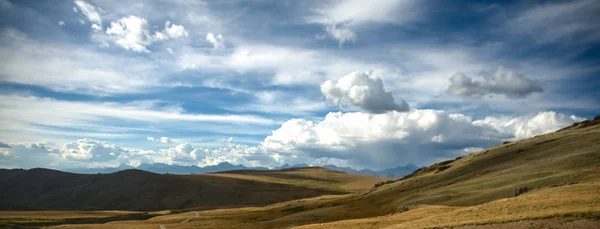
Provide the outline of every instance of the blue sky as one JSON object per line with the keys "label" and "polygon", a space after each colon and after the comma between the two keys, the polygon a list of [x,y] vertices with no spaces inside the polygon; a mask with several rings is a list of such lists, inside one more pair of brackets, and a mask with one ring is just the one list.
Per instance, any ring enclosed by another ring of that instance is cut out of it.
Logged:
{"label": "blue sky", "polygon": [[599,79],[600,5],[597,1],[400,1],[378,0],[373,5],[358,0],[336,1],[111,1],[0,1],[0,162],[1,167],[38,167],[63,168],[116,166],[120,164],[162,163],[205,166],[227,161],[236,164],[273,167],[284,163],[331,164],[356,168],[384,169],[411,163],[421,166],[488,147],[503,141],[524,138],[549,132],[583,119],[593,118],[600,109]]}

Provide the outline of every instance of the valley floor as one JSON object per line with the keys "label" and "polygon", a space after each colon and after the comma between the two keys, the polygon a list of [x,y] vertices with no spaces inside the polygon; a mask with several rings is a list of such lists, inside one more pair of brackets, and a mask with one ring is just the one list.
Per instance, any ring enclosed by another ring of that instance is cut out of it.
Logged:
{"label": "valley floor", "polygon": [[[153,212],[158,216],[145,220],[137,220],[115,221],[106,223],[76,224],[53,226],[49,228],[69,229],[74,228],[83,229],[126,228],[153,229],[192,228],[287,228],[310,229],[343,228],[354,229],[377,228],[446,228],[479,229],[509,228],[513,229],[528,228],[600,228],[600,182],[583,183],[535,190],[513,198],[507,198],[468,207],[431,205],[408,206],[397,213],[383,216],[319,223],[310,223],[319,221],[319,215],[343,215],[345,212],[323,212],[318,210],[303,211],[298,207],[304,204],[319,204],[351,197],[349,196],[325,196],[285,202],[264,207],[255,207],[197,211],[174,214],[167,212]],[[38,220],[45,219],[49,222],[63,218],[77,219],[109,217],[139,214],[135,212],[107,212],[40,212],[40,216],[33,212],[1,212],[0,217],[4,221],[20,217],[23,223],[28,218]],[[43,224],[29,224],[33,226],[38,226]]]}

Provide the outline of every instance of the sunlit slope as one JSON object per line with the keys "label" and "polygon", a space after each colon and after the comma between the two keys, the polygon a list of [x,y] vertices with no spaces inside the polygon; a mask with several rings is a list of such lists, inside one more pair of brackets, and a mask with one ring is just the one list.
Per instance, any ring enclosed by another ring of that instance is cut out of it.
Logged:
{"label": "sunlit slope", "polygon": [[[532,191],[513,198],[505,198],[478,205],[465,207],[456,207],[429,205],[414,206],[414,208],[397,214],[360,219],[345,220],[321,224],[312,224],[299,227],[305,229],[346,228],[350,229],[383,228],[391,229],[402,228],[424,228],[447,227],[466,225],[476,225],[509,222],[530,219],[542,219],[558,217],[571,217],[600,218],[600,182],[588,182],[584,183],[546,188]],[[596,225],[600,226],[600,220]]]}
{"label": "sunlit slope", "polygon": [[382,186],[367,193],[332,200],[325,203],[317,201],[299,203],[293,206],[270,210],[270,215],[274,211],[284,211],[291,208],[297,211],[283,217],[275,218],[265,223],[279,226],[305,224],[304,222],[324,222],[354,218],[360,218],[390,214],[403,211],[421,205],[471,206],[505,198],[514,197],[518,188],[538,190],[549,187],[588,182],[600,181],[600,124],[581,128],[571,128],[558,132],[519,141],[504,144],[451,161],[436,164],[418,171],[408,178]]}
{"label": "sunlit slope", "polygon": [[377,183],[382,181],[389,180],[385,178],[377,178],[335,171],[319,167],[310,167],[306,168],[296,168],[270,171],[258,170],[248,170],[230,171],[208,174],[213,176],[233,178],[259,181],[284,184],[321,189],[342,191],[343,192],[351,192],[366,191],[370,189]]}
{"label": "sunlit slope", "polygon": [[344,194],[358,189],[352,183],[360,182],[370,186],[382,179],[347,174],[320,168],[306,168],[281,171],[263,171],[255,175],[242,171],[237,171],[215,175],[174,175],[156,174],[138,170],[130,170],[109,174],[96,174],[92,175],[76,174],[44,169],[20,170],[4,170],[0,172],[0,206],[6,210],[129,210],[143,211],[171,209],[231,207],[240,206],[260,206],[288,200],[311,197],[327,194]]}

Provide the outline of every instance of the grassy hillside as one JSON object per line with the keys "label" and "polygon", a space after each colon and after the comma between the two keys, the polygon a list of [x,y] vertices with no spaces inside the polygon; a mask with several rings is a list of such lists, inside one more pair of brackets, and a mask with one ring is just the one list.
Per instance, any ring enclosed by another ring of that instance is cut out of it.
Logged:
{"label": "grassy hillside", "polygon": [[327,194],[343,194],[362,189],[352,183],[359,180],[370,187],[381,179],[336,172],[319,168],[307,168],[305,169],[278,171],[264,171],[258,174],[253,174],[243,171],[203,175],[172,175],[156,174],[138,170],[130,170],[109,174],[76,174],[44,169],[20,170],[0,170],[0,206],[5,210],[128,210],[140,211],[193,208],[207,208],[263,205],[290,200],[317,196]]}
{"label": "grassy hillside", "polygon": [[271,171],[249,170],[245,170],[221,172],[209,174],[210,175],[221,177],[260,181],[273,183],[277,183],[319,189],[334,190],[342,192],[355,192],[366,191],[372,188],[376,183],[388,180],[384,178],[377,178],[346,173],[327,169],[319,167],[310,167],[308,168],[295,168]]}
{"label": "grassy hillside", "polygon": [[[528,219],[541,219],[559,217],[572,217],[593,219],[587,224],[598,225],[600,214],[600,132],[600,119],[596,122],[580,123],[558,132],[519,141],[502,144],[489,149],[449,161],[441,162],[419,170],[407,177],[363,192],[341,196],[325,196],[284,202],[261,207],[210,210],[160,216],[144,221],[114,222],[103,225],[86,225],[78,228],[109,228],[113,227],[154,228],[160,225],[170,228],[287,228],[291,227],[320,228],[423,228],[498,223]],[[267,180],[276,178],[261,178]]]}
{"label": "grassy hillside", "polygon": [[[528,220],[534,224],[541,225],[556,222],[567,225],[585,225],[592,228],[600,225],[600,128],[599,120],[577,124],[557,132],[519,141],[505,143],[486,150],[452,160],[438,163],[419,170],[405,178],[364,191],[345,195],[330,195],[287,201],[260,207],[225,208],[164,215],[145,220],[121,221],[99,224],[76,225],[76,228],[172,228],[286,228],[294,227],[305,228],[430,228],[451,226],[482,225]],[[339,183],[328,181],[339,175],[329,172],[324,175],[316,168],[304,170],[299,178],[294,170],[278,172],[282,174],[263,174],[259,172],[239,171],[235,173],[223,173],[206,175],[221,179],[232,179],[257,181],[275,184],[337,190],[350,184],[352,180]],[[367,186],[363,184],[352,190],[360,190]],[[73,228],[70,224],[56,228]],[[315,179],[300,179],[300,177],[312,177]]]}
{"label": "grassy hillside", "polygon": [[577,217],[600,218],[600,182],[586,182],[586,183],[547,188],[529,192],[514,198],[508,198],[468,207],[429,205],[414,206],[414,208],[403,213],[363,219],[347,220],[322,224],[315,224],[298,227],[303,229],[328,228],[347,228],[351,229],[374,228],[427,228],[486,224],[508,222],[529,219],[539,219],[570,216]]}

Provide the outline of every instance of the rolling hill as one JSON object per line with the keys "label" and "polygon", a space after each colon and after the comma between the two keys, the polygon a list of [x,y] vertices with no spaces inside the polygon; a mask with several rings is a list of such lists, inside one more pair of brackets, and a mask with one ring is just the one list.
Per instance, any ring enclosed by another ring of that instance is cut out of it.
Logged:
{"label": "rolling hill", "polygon": [[[262,172],[258,174],[241,171],[231,171],[227,173],[194,175],[177,175],[157,174],[139,170],[127,170],[109,174],[77,174],[45,169],[17,170],[0,170],[0,207],[4,210],[127,210],[142,211],[172,209],[221,207],[264,205],[284,201],[328,194],[345,194],[352,191],[365,190],[381,179],[343,173],[320,168],[305,168]],[[352,185],[356,181],[360,181],[363,186]],[[264,179],[271,176],[278,179]]]}
{"label": "rolling hill", "polygon": [[257,228],[444,228],[448,227],[485,228],[489,225],[499,225],[491,228],[527,228],[534,224],[544,228],[600,228],[600,116],[593,120],[581,122],[556,132],[527,139],[501,144],[485,150],[451,160],[440,162],[418,170],[404,178],[366,188],[366,184],[355,179],[344,180],[344,173],[317,168],[284,170],[279,172],[285,174],[271,174],[267,171],[241,171],[209,174],[216,179],[234,179],[284,185],[296,185],[318,190],[353,190],[357,192],[346,195],[327,195],[286,201],[259,207],[224,208],[209,210],[196,209],[188,212],[161,215],[147,220],[118,221],[101,224],[62,225],[55,228]]}
{"label": "rolling hill", "polygon": [[[262,207],[221,209],[181,213],[155,217],[149,220],[110,223],[99,225],[78,225],[78,228],[116,228],[120,227],[155,228],[160,225],[169,228],[369,228],[434,228],[499,224],[509,226],[522,221],[527,225],[546,225],[553,222],[559,225],[585,225],[578,228],[598,228],[600,222],[600,116],[594,120],[578,123],[557,132],[495,146],[485,150],[420,169],[401,179],[368,190],[348,195],[322,196],[278,203]],[[66,225],[58,228],[70,228]]]}

